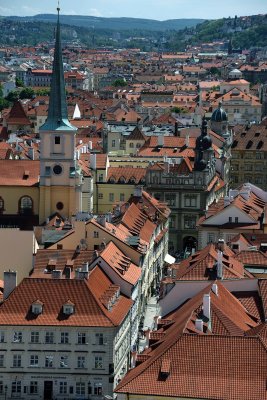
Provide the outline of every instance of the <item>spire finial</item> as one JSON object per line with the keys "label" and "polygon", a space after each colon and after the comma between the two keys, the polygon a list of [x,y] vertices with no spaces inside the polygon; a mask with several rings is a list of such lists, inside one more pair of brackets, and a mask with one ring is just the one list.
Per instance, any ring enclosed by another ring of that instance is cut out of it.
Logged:
{"label": "spire finial", "polygon": [[60,8],[59,0],[58,1],[58,5],[57,10],[59,16]]}

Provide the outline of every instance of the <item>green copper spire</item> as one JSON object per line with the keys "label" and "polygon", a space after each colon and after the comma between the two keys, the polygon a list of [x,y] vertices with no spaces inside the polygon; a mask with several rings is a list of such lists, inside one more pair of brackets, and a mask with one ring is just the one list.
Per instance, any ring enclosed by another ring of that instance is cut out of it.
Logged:
{"label": "green copper spire", "polygon": [[54,55],[52,76],[50,92],[48,115],[46,122],[40,128],[40,130],[76,130],[76,128],[69,123],[68,116],[67,105],[66,101],[65,86],[63,66],[61,43],[61,39],[59,17],[59,13],[60,9],[59,6],[57,7],[58,17],[56,31],[56,35]]}

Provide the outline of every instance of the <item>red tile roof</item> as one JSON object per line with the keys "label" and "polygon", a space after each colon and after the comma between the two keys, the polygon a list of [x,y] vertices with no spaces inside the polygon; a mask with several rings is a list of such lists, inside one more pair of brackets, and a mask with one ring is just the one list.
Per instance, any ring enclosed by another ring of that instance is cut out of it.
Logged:
{"label": "red tile roof", "polygon": [[[131,300],[121,294],[110,311],[101,302],[101,297],[112,284],[108,277],[98,268],[97,268],[90,273],[89,280],[67,279],[55,279],[25,278],[17,287],[0,307],[0,319],[2,325],[30,325],[71,326],[101,326],[106,327],[117,326],[126,316],[132,304]],[[43,312],[36,317],[31,311],[31,306],[37,299],[43,303]],[[75,306],[75,312],[67,317],[63,314],[62,307],[67,301],[71,301]]]}
{"label": "red tile roof", "polygon": [[101,252],[100,256],[120,277],[122,279],[128,282],[132,285],[136,285],[141,275],[142,270],[138,266],[131,262],[130,258],[124,255],[119,249],[113,242],[109,242],[105,249]]}
{"label": "red tile roof", "polygon": [[[165,332],[157,337],[153,331],[152,339],[155,344],[146,350],[142,360],[139,356],[137,361],[141,364],[129,371],[116,388],[115,392],[149,396],[158,396],[159,392],[164,397],[195,398],[229,400],[251,400],[266,399],[266,383],[267,361],[266,347],[260,335],[264,336],[263,329],[257,328],[257,324],[248,314],[245,309],[218,281],[218,296],[212,292],[210,285],[194,297],[169,317],[173,322],[166,325],[159,325],[159,332]],[[206,323],[204,318],[204,333],[201,333],[194,328],[196,318],[202,317],[202,301],[205,293],[210,293],[211,303],[211,316],[210,323]]]}
{"label": "red tile roof", "polygon": [[[0,172],[1,170],[0,179],[0,186],[37,186],[39,183],[39,176],[40,166],[39,161],[25,160],[0,160]],[[28,175],[24,174],[27,170]]]}

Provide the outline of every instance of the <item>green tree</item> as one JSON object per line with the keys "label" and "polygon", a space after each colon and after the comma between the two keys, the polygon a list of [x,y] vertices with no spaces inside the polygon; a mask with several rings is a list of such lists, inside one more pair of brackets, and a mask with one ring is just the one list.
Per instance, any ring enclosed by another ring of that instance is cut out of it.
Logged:
{"label": "green tree", "polygon": [[18,101],[19,96],[19,92],[17,91],[10,91],[6,97],[5,99],[9,102],[10,102],[14,103],[17,99]]}
{"label": "green tree", "polygon": [[126,81],[122,78],[119,78],[115,80],[112,84],[112,86],[117,87],[123,87],[127,85]]}
{"label": "green tree", "polygon": [[1,112],[4,108],[8,108],[10,104],[7,100],[1,97],[0,100],[0,110]]}
{"label": "green tree", "polygon": [[20,78],[16,78],[16,82],[15,80],[16,83],[16,87],[24,87],[24,83],[23,82]]}
{"label": "green tree", "polygon": [[29,87],[22,89],[19,95],[19,98],[22,99],[30,99],[34,98],[35,94],[34,90],[30,87]]}

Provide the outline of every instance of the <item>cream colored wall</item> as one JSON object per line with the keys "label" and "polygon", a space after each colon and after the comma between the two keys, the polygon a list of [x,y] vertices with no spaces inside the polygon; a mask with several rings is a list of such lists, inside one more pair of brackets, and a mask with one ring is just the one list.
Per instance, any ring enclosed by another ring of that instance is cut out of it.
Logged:
{"label": "cream colored wall", "polygon": [[19,201],[22,196],[30,196],[33,201],[33,210],[34,214],[38,214],[39,210],[39,187],[7,186],[0,186],[0,196],[3,198],[5,211],[4,214],[18,214]]}
{"label": "cream colored wall", "polygon": [[[96,210],[96,206],[98,203],[98,208],[97,212],[102,213],[112,211],[115,203],[118,203],[123,200],[120,200],[120,194],[124,194],[124,200],[126,202],[134,192],[135,185],[121,184],[108,184],[105,183],[101,184],[97,184],[94,193],[95,193],[94,210]],[[109,194],[114,193],[114,200],[110,200]],[[99,198],[99,194],[103,194],[103,198]]]}
{"label": "cream colored wall", "polygon": [[24,277],[28,277],[31,270],[33,266],[33,256],[36,252],[39,247],[32,231],[22,231],[18,229],[9,228],[0,229],[0,241],[1,245],[0,260],[0,279],[3,279],[3,273],[8,270],[17,271],[17,282],[19,283]]}
{"label": "cream colored wall", "polygon": [[[64,217],[68,217],[68,218],[76,212],[75,187],[55,186],[40,186],[40,208],[39,219],[40,223],[44,222],[47,217],[48,217],[57,211]],[[62,210],[58,210],[55,205],[59,202],[63,202],[64,207]]]}
{"label": "cream colored wall", "polygon": [[[131,154],[135,155],[139,149],[139,148],[143,146],[145,142],[144,140],[126,140],[126,153],[131,155]],[[130,147],[130,143],[134,144],[133,145],[133,147]]]}

